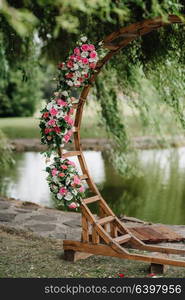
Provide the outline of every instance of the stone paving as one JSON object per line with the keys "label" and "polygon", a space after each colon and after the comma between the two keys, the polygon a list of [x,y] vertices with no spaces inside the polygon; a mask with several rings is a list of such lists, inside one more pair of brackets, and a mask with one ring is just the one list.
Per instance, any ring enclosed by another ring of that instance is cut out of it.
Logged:
{"label": "stone paving", "polygon": [[[0,225],[8,226],[17,229],[27,230],[32,232],[40,236],[61,239],[61,240],[65,239],[80,240],[81,236],[81,214],[74,212],[65,212],[50,208],[43,207],[33,203],[29,202],[25,202],[17,200],[10,198],[0,197]],[[125,221],[127,226],[142,226],[144,222],[137,222],[137,219],[133,218],[129,218],[126,217],[120,220]],[[180,234],[185,238],[185,225],[168,225],[172,230]],[[179,247],[184,247],[184,243],[174,243],[173,244],[175,247],[175,244]],[[170,244],[165,242],[166,246]],[[130,219],[130,221],[126,220]]]}
{"label": "stone paving", "polygon": [[44,237],[51,237],[59,239],[72,239],[79,240],[81,235],[81,216],[79,213],[71,212],[64,212],[53,209],[42,207],[36,204],[29,202],[24,202],[16,200],[4,198],[0,197],[0,224],[9,226],[13,227],[17,229],[21,229],[30,231]]}

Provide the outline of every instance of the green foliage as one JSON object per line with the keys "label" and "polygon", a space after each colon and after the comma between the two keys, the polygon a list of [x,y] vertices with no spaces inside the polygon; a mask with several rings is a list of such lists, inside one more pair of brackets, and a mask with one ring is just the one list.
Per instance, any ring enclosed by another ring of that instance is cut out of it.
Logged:
{"label": "green foliage", "polygon": [[12,164],[11,150],[7,140],[5,136],[1,130],[0,131],[0,165],[2,168],[6,168],[11,162]]}

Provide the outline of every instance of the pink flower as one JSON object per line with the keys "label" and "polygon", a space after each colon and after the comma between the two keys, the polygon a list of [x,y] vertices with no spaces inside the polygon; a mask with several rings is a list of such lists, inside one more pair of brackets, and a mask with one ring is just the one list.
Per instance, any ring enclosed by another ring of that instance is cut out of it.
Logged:
{"label": "pink flower", "polygon": [[81,77],[79,77],[78,80],[79,82],[83,82],[85,80]]}
{"label": "pink flower", "polygon": [[49,116],[49,112],[44,112],[46,113],[43,113],[42,117],[44,118],[48,118]]}
{"label": "pink flower", "polygon": [[67,161],[68,165],[71,165],[75,167],[75,163],[69,160],[68,159],[68,163]]}
{"label": "pink flower", "polygon": [[88,51],[89,49],[89,45],[88,44],[84,44],[81,46],[81,50],[84,51]]}
{"label": "pink flower", "polygon": [[73,66],[73,63],[70,59],[67,63],[67,67],[70,68],[74,67]]}
{"label": "pink flower", "polygon": [[81,183],[81,182],[78,176],[76,174],[74,177],[74,182],[72,182],[76,185],[80,185]]}
{"label": "pink flower", "polygon": [[80,192],[83,193],[85,189],[84,188],[82,185],[79,189]]}
{"label": "pink flower", "polygon": [[61,188],[60,188],[59,192],[60,194],[65,195],[67,193],[67,189],[63,187]]}
{"label": "pink flower", "polygon": [[74,108],[70,108],[69,114],[71,114],[71,116],[74,112]]}
{"label": "pink flower", "polygon": [[75,59],[75,55],[71,55],[69,58],[71,59],[69,60],[74,60]]}
{"label": "pink flower", "polygon": [[67,106],[67,102],[63,101],[62,99],[58,99],[57,102],[58,105],[63,106]]}
{"label": "pink flower", "polygon": [[65,68],[65,63],[60,63],[59,65],[58,63],[58,68],[61,69]]}
{"label": "pink flower", "polygon": [[53,169],[52,170],[52,176],[56,176],[57,172],[57,169],[55,168]]}
{"label": "pink flower", "polygon": [[73,132],[74,131],[70,130],[66,133],[71,137],[73,133]]}
{"label": "pink flower", "polygon": [[84,64],[88,64],[89,60],[86,58],[82,58],[82,63]]}
{"label": "pink flower", "polygon": [[50,110],[50,114],[53,116],[55,116],[58,112],[59,111],[54,108],[51,108]]}
{"label": "pink flower", "polygon": [[88,74],[84,74],[84,77],[87,78],[90,76]]}
{"label": "pink flower", "polygon": [[69,117],[71,116],[66,115],[64,118],[64,119],[69,125],[73,125],[74,124],[74,120]]}
{"label": "pink flower", "polygon": [[70,139],[70,137],[67,133],[65,136],[64,134],[64,139],[66,143],[68,143]]}
{"label": "pink flower", "polygon": [[56,133],[60,133],[61,131],[61,130],[57,125],[55,128],[54,126],[54,130]]}
{"label": "pink flower", "polygon": [[59,175],[57,176],[63,177],[66,175],[63,173],[59,173]]}
{"label": "pink flower", "polygon": [[77,61],[81,61],[82,59],[82,57],[80,56],[78,56],[76,57]]}
{"label": "pink flower", "polygon": [[125,275],[123,273],[119,273],[118,276],[118,277],[123,278]]}
{"label": "pink flower", "polygon": [[57,122],[53,119],[50,120],[46,123],[50,126],[54,126],[56,123]]}
{"label": "pink flower", "polygon": [[94,58],[97,57],[97,52],[96,51],[92,51],[90,54],[90,58]]}
{"label": "pink flower", "polygon": [[45,128],[44,132],[46,133],[44,134],[48,134],[50,132],[49,128]]}
{"label": "pink flower", "polygon": [[74,202],[71,203],[67,206],[71,209],[75,209],[79,206]]}
{"label": "pink flower", "polygon": [[95,49],[94,45],[90,44],[88,45],[89,47],[88,51],[89,50],[90,51],[94,51]]}
{"label": "pink flower", "polygon": [[81,53],[79,48],[77,46],[74,50],[74,54],[76,55],[80,55],[80,53]]}
{"label": "pink flower", "polygon": [[69,168],[65,165],[61,165],[61,168],[65,170],[65,169]]}
{"label": "pink flower", "polygon": [[91,63],[89,64],[90,68],[94,69],[96,66],[96,64],[95,63]]}
{"label": "pink flower", "polygon": [[67,78],[72,78],[73,77],[73,73],[68,73],[64,76]]}

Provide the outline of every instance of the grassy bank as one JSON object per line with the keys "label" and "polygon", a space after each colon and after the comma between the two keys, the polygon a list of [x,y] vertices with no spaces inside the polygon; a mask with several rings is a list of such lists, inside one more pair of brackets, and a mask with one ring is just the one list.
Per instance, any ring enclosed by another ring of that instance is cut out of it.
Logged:
{"label": "grassy bank", "polygon": [[[90,277],[98,278],[107,277],[118,277],[118,273],[123,273],[127,277],[147,277],[149,274],[148,267],[149,265],[141,262],[137,262],[114,258],[97,256],[93,256],[85,260],[82,260],[75,263],[64,261],[62,257],[62,243],[57,240],[41,238],[35,236],[29,233],[16,231],[12,229],[1,227],[0,230],[0,278],[7,277],[54,277],[65,278],[74,277],[72,278],[83,277],[85,278]],[[185,277],[185,272],[184,268],[173,267],[169,267],[168,272],[162,277]]]}
{"label": "grassy bank", "polygon": [[[21,118],[17,117],[9,118],[0,118],[0,127],[7,136],[7,137],[11,139],[24,138],[40,138],[39,119],[39,113],[38,111],[34,117]],[[93,101],[85,107],[85,109],[82,122],[81,135],[82,138],[106,138],[107,134],[105,128],[102,124],[101,119],[100,108],[97,103]],[[149,135],[158,136],[159,134],[159,128],[157,129],[152,122],[147,127],[143,127],[141,119],[138,116],[128,109],[125,109],[123,113],[123,117],[126,128],[127,126],[127,131],[131,137],[136,136],[145,136]],[[178,127],[174,117],[173,118],[168,114],[164,114],[160,119],[160,125],[162,134],[167,135],[177,135],[184,134],[184,130]]]}

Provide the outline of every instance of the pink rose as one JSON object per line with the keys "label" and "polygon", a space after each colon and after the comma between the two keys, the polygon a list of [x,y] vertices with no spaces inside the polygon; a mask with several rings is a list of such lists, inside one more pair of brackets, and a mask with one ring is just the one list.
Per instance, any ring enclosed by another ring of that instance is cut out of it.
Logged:
{"label": "pink rose", "polygon": [[55,128],[54,126],[54,130],[56,133],[60,133],[61,131],[61,130],[57,125]]}
{"label": "pink rose", "polygon": [[49,128],[45,128],[44,132],[46,133],[44,134],[48,134],[50,132]]}
{"label": "pink rose", "polygon": [[51,108],[50,111],[49,111],[52,116],[55,116],[58,112],[59,111],[54,108]]}
{"label": "pink rose", "polygon": [[67,170],[67,166],[65,165],[61,165],[61,168],[65,170],[66,168]]}
{"label": "pink rose", "polygon": [[73,130],[70,130],[66,133],[71,137],[73,133]]}
{"label": "pink rose", "polygon": [[44,118],[48,118],[49,116],[49,112],[44,112],[46,113],[43,113],[42,117]]}
{"label": "pink rose", "polygon": [[71,59],[69,60],[74,60],[75,59],[75,55],[71,55],[69,58]]}
{"label": "pink rose", "polygon": [[77,46],[74,50],[74,54],[78,56],[81,54],[79,53],[81,53],[79,48]]}
{"label": "pink rose", "polygon": [[84,74],[84,77],[87,78],[90,76],[88,74]]}
{"label": "pink rose", "polygon": [[81,61],[82,59],[82,57],[80,56],[78,56],[76,57],[77,61]]}
{"label": "pink rose", "polygon": [[60,188],[59,192],[60,194],[65,195],[67,193],[67,189],[63,187],[61,188]]}
{"label": "pink rose", "polygon": [[89,47],[89,51],[94,51],[95,49],[94,45],[90,44],[88,45]]}
{"label": "pink rose", "polygon": [[60,63],[59,65],[58,63],[58,68],[61,69],[65,68],[65,63]]}
{"label": "pink rose", "polygon": [[67,106],[67,102],[63,101],[62,99],[58,99],[57,102],[58,105],[63,106]]}
{"label": "pink rose", "polygon": [[81,50],[84,51],[88,51],[89,49],[89,45],[88,44],[84,44],[81,46]]}
{"label": "pink rose", "polygon": [[66,175],[63,173],[59,173],[59,175],[57,176],[63,177]]}
{"label": "pink rose", "polygon": [[81,182],[78,176],[76,174],[74,177],[74,182],[72,182],[76,185],[80,185],[81,183]]}
{"label": "pink rose", "polygon": [[73,73],[68,73],[64,76],[67,78],[72,78],[73,77]]}
{"label": "pink rose", "polygon": [[89,60],[86,58],[82,58],[82,63],[84,64],[88,64]]}
{"label": "pink rose", "polygon": [[70,108],[70,110],[68,114],[71,115],[73,115],[74,111],[74,108]]}
{"label": "pink rose", "polygon": [[90,54],[90,58],[94,58],[97,57],[97,52],[96,51],[92,51]]}
{"label": "pink rose", "polygon": [[85,189],[84,188],[82,185],[79,189],[80,192],[83,193]]}
{"label": "pink rose", "polygon": [[57,169],[55,168],[53,169],[52,170],[52,176],[56,176],[57,172]]}
{"label": "pink rose", "polygon": [[50,126],[54,126],[56,123],[57,122],[53,119],[50,120],[46,123]]}
{"label": "pink rose", "polygon": [[71,203],[67,206],[71,209],[75,209],[79,206],[74,202]]}
{"label": "pink rose", "polygon": [[65,136],[64,134],[64,139],[66,143],[68,143],[70,139],[70,137],[67,133]]}
{"label": "pink rose", "polygon": [[68,159],[68,163],[67,161],[68,165],[71,165],[75,167],[75,163],[69,160]]}
{"label": "pink rose", "polygon": [[74,67],[73,66],[73,63],[70,59],[67,63],[67,67],[70,68]]}
{"label": "pink rose", "polygon": [[64,117],[64,119],[69,125],[73,125],[74,124],[74,120],[69,117],[71,116],[67,115]]}
{"label": "pink rose", "polygon": [[96,66],[96,64],[95,63],[91,63],[89,64],[90,68],[94,69]]}

